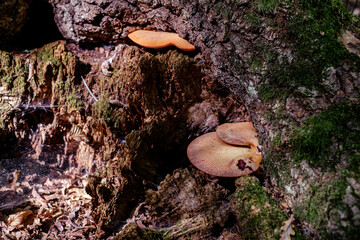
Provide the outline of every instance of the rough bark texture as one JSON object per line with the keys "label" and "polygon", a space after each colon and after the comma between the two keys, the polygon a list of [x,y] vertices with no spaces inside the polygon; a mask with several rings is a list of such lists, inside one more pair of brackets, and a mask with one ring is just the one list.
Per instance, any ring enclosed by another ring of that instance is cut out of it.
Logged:
{"label": "rough bark texture", "polygon": [[[203,73],[215,79],[231,91],[243,99],[259,132],[266,150],[265,170],[270,170],[273,183],[286,189],[288,199],[293,207],[301,207],[304,199],[317,201],[316,196],[306,199],[311,186],[330,177],[325,176],[335,174],[340,182],[346,177],[338,171],[353,162],[344,157],[340,160],[334,160],[335,172],[327,170],[326,161],[317,172],[306,161],[311,162],[310,156],[302,155],[299,151],[313,151],[306,149],[297,149],[294,157],[286,146],[292,141],[285,142],[294,127],[298,127],[308,118],[346,100],[348,105],[356,104],[360,81],[358,68],[353,65],[359,62],[358,56],[344,53],[347,51],[335,40],[341,29],[347,29],[348,33],[341,33],[353,39],[353,44],[358,44],[358,20],[341,15],[345,12],[338,1],[326,1],[327,6],[316,2],[301,2],[286,3],[279,1],[228,1],[224,2],[210,1],[104,1],[79,3],[75,1],[54,2],[56,21],[64,36],[77,42],[122,42],[130,31],[137,29],[149,29],[167,31],[175,31],[195,45],[198,50],[195,60],[204,64]],[[352,210],[335,217],[331,214],[323,219],[329,226],[322,228],[322,234],[342,234],[356,229],[358,214],[355,202],[348,203],[343,199],[347,208]],[[283,148],[288,156],[288,168],[284,170],[284,164],[278,164],[270,143],[274,138],[283,140]],[[317,213],[304,213],[300,216],[306,221],[315,221]],[[333,14],[335,20],[316,15],[316,11]],[[339,187],[339,194],[345,194],[346,187]],[[311,136],[303,135],[299,141],[305,141]],[[289,179],[285,173],[291,169],[292,174]],[[358,175],[347,167],[352,177]],[[354,187],[349,186],[348,192],[354,191]],[[355,125],[349,131],[357,131]],[[313,142],[315,148],[321,143]],[[357,50],[346,49],[357,54]],[[306,36],[312,39],[306,43]],[[340,221],[350,221],[344,225]],[[339,153],[346,156],[345,150]],[[329,147],[322,145],[324,151]],[[286,185],[284,178],[290,181]],[[312,223],[321,228],[319,223]],[[297,8],[298,15],[293,14]],[[329,208],[323,211],[334,211]],[[341,144],[334,140],[333,144]],[[296,158],[299,163],[291,160]],[[307,131],[317,131],[313,128]],[[322,135],[318,137],[331,137]]]}
{"label": "rough bark texture", "polygon": [[[26,100],[29,105],[45,99],[50,103],[69,106],[65,111],[52,109],[54,117],[51,124],[44,122],[52,145],[74,124],[81,127],[85,137],[77,146],[63,139],[64,150],[60,151],[60,159],[72,161],[98,176],[91,178],[87,190],[93,198],[93,214],[97,224],[96,237],[110,236],[129,216],[140,200],[144,200],[143,205],[139,205],[132,217],[143,228],[150,228],[149,233],[129,224],[117,238],[126,240],[126,234],[137,234],[151,239],[150,235],[176,238],[199,237],[236,239],[233,234],[248,238],[279,237],[283,221],[293,212],[301,231],[296,230],[295,238],[359,238],[360,205],[359,124],[360,54],[359,47],[360,30],[359,19],[351,17],[338,0],[316,1],[246,0],[209,1],[171,1],[49,0],[54,10],[55,21],[63,37],[73,43],[47,45],[45,57],[38,56],[42,50],[35,50],[29,55],[1,52],[1,89],[2,103],[17,107]],[[233,180],[221,182],[228,190],[195,170],[176,170],[172,175],[164,176],[175,169],[189,166],[185,154],[187,144],[196,136],[213,130],[222,122],[253,121],[259,133],[260,141],[264,147],[264,172],[258,175],[270,194],[266,193],[254,178],[237,179],[237,190],[231,197],[227,191],[234,191]],[[174,48],[157,51],[139,48],[126,37],[135,29],[144,29],[176,32],[196,46],[196,52],[185,54]],[[4,138],[26,139],[16,131],[26,131],[26,127],[0,131]],[[3,123],[11,122],[16,111],[10,107],[2,109]],[[90,88],[99,100],[95,102],[80,80],[83,74]],[[262,235],[254,235],[246,229],[257,223]],[[146,191],[163,180],[158,191]],[[281,210],[269,195],[283,203]],[[77,56],[67,55],[61,55],[68,50]],[[180,200],[177,205],[165,198]],[[232,214],[231,223],[222,225]],[[191,202],[189,196],[193,196],[199,202]],[[275,221],[263,221],[263,215]],[[187,220],[175,225],[181,217]],[[24,97],[20,101],[15,97],[20,94]],[[36,152],[41,157],[42,146]],[[78,118],[74,112],[81,108]],[[96,48],[80,49],[90,45]],[[253,199],[249,193],[258,194]]]}

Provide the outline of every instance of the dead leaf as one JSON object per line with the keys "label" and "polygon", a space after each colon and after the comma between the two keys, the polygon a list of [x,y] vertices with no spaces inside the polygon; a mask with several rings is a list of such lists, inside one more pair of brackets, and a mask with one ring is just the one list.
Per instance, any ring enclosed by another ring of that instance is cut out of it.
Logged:
{"label": "dead leaf", "polygon": [[280,240],[291,240],[291,235],[295,235],[295,232],[292,227],[292,224],[291,224],[294,219],[294,215],[293,216],[292,214],[288,220],[283,223],[285,224],[281,227],[281,231],[283,231],[283,234],[282,232]]}
{"label": "dead leaf", "polygon": [[68,195],[69,195],[71,200],[76,201],[80,199],[92,200],[90,199],[92,199],[90,195],[87,194],[84,188],[74,188],[74,187],[68,190]]}
{"label": "dead leaf", "polygon": [[9,216],[7,220],[9,226],[13,227],[17,227],[25,223],[25,222],[29,217],[29,216],[33,215],[33,211],[29,210],[24,211],[18,212]]}
{"label": "dead leaf", "polygon": [[12,190],[16,191],[19,186],[19,183],[18,185],[17,181],[21,173],[19,170],[15,170],[12,174],[12,175],[13,176],[9,175],[7,180],[8,180],[9,183]]}
{"label": "dead leaf", "polygon": [[39,194],[35,188],[34,186],[32,189],[32,195],[38,203],[39,202],[42,206],[46,207],[48,202],[43,196]]}
{"label": "dead leaf", "polygon": [[78,229],[82,229],[85,227],[79,226],[74,223],[69,219],[68,218],[67,223],[73,228]]}

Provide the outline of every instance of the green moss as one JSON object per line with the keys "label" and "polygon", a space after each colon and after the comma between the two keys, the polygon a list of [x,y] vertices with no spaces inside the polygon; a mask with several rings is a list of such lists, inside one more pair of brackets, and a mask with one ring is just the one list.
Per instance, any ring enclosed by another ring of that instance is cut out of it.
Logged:
{"label": "green moss", "polygon": [[5,70],[6,71],[9,66],[10,66],[12,61],[12,57],[10,53],[4,51],[0,51],[1,65],[1,70]]}
{"label": "green moss", "polygon": [[[305,161],[313,167],[321,167],[323,172],[330,171],[340,171],[337,167],[341,163],[341,173],[349,177],[359,176],[360,170],[360,103],[348,103],[344,102],[331,107],[319,114],[315,115],[304,121],[302,126],[293,130],[289,129],[287,133],[283,133],[283,135],[277,134],[269,144],[265,151],[264,167],[265,171],[269,173],[277,180],[279,185],[283,186],[291,180],[290,169],[298,167],[301,162]],[[288,136],[288,140],[283,142],[282,136]]]}
{"label": "green moss", "polygon": [[78,108],[83,106],[83,102],[78,99],[77,98],[76,93],[74,88],[73,90],[68,92],[66,96],[65,94],[65,101],[68,107],[69,106],[71,108]]}
{"label": "green moss", "polygon": [[113,114],[113,109],[110,104],[109,101],[109,95],[108,93],[104,93],[99,97],[99,101],[95,102],[92,108],[92,113],[95,118],[102,121],[106,122],[109,126],[114,127],[118,127],[118,119],[116,119],[120,116]]}
{"label": "green moss", "polygon": [[278,99],[283,100],[288,96],[291,91],[286,89],[281,91],[276,91],[274,88],[274,86],[266,84],[262,84],[262,85],[258,87],[258,91],[265,102],[269,102],[274,99]]}
{"label": "green moss", "polygon": [[238,188],[233,196],[232,205],[238,220],[241,228],[242,235],[242,239],[279,239],[281,233],[280,229],[286,219],[287,219],[285,215],[281,210],[276,202],[268,196],[267,192],[262,188],[259,182],[255,177],[248,176],[244,176],[237,179],[236,182]]}
{"label": "green moss", "polygon": [[[226,3],[228,4],[224,4],[224,2],[220,1],[214,4],[213,7],[217,13],[217,14],[222,15],[222,19],[231,19],[235,11],[236,11],[239,0],[231,0]],[[211,2],[206,2],[207,8],[210,4],[210,7],[213,3],[210,1]]]}
{"label": "green moss", "polygon": [[[76,97],[73,91],[74,77],[76,59],[71,53],[65,52],[64,42],[57,42],[51,43],[37,50],[32,51],[31,54],[8,53],[0,50],[0,81],[2,80],[7,89],[20,96],[27,89],[30,96],[33,92],[35,86],[41,89],[45,89],[49,94],[50,90],[46,88],[50,81],[54,81],[56,77],[56,83],[55,85],[59,91],[54,91],[57,93],[61,103],[65,103],[67,98],[70,105],[79,105],[80,102],[75,101]],[[35,68],[33,78],[28,81],[27,80],[29,76],[29,68],[31,65]],[[40,93],[41,95],[45,93]]]}
{"label": "green moss", "polygon": [[254,0],[253,2],[253,6],[259,13],[264,14],[269,13],[273,13],[278,6],[278,4],[282,1],[280,0]]}
{"label": "green moss", "polygon": [[0,58],[1,56],[0,63],[0,80],[2,84],[6,85],[9,90],[16,94],[20,94],[25,91],[26,83],[25,79],[28,77],[28,68],[25,63],[25,60],[20,56],[14,55],[14,56],[9,53],[0,51]]}
{"label": "green moss", "polygon": [[58,82],[58,88],[60,91],[64,90],[65,87],[65,83],[61,81],[62,82]]}
{"label": "green moss", "polygon": [[262,60],[259,57],[255,56],[252,61],[250,68],[250,70],[254,71],[258,71],[261,70],[261,69],[263,66]]}
{"label": "green moss", "polygon": [[[354,216],[359,206],[360,198],[348,184],[347,179],[351,178],[359,182],[360,164],[360,104],[344,102],[333,106],[319,114],[312,117],[305,121],[302,126],[286,136],[290,136],[288,141],[283,142],[280,133],[273,138],[266,151],[264,162],[264,170],[277,180],[278,186],[300,185],[300,189],[308,189],[306,193],[301,193],[302,198],[296,203],[295,216],[300,220],[309,223],[314,230],[324,239],[359,239],[359,231],[354,222],[360,216]],[[302,168],[304,160],[312,166],[321,167],[321,172],[327,176],[323,178],[312,174]],[[302,181],[294,180],[292,173],[293,169],[295,174],[301,176]],[[355,209],[353,213],[353,203],[348,206],[348,202],[355,202]],[[308,190],[309,180],[312,185]],[[356,199],[350,201],[345,199]]]}
{"label": "green moss", "polygon": [[106,121],[108,121],[110,118],[111,113],[110,109],[110,105],[108,101],[108,94],[103,94],[99,97],[99,101],[95,102],[94,106],[93,104],[92,112],[94,116],[98,119],[102,119]]}
{"label": "green moss", "polygon": [[255,70],[259,71],[260,70],[266,70],[269,63],[273,62],[277,58],[278,54],[275,49],[266,42],[263,40],[259,39],[254,42],[255,49],[250,68],[250,70],[254,71]]}
{"label": "green moss", "polygon": [[18,79],[16,88],[21,92],[23,92],[25,90],[26,82],[25,78],[23,77],[22,77],[18,78]]}
{"label": "green moss", "polygon": [[344,202],[347,194],[346,191],[348,185],[345,179],[336,179],[322,184],[316,183],[310,188],[310,192],[306,194],[307,198],[300,202],[295,208],[294,214],[301,220],[309,223],[319,234],[324,239],[359,239],[360,233],[352,220],[353,214],[349,207]]}
{"label": "green moss", "polygon": [[247,12],[244,16],[244,20],[245,18],[250,24],[253,28],[258,29],[261,27],[262,19],[252,12],[251,11]]}
{"label": "green moss", "polygon": [[294,131],[290,141],[292,150],[294,151],[294,158],[296,162],[307,161],[314,166],[317,166],[325,168],[334,168],[345,156],[348,165],[352,170],[360,173],[360,169],[359,165],[360,159],[360,104],[353,104],[341,103],[341,104],[333,106],[320,114],[312,117],[305,121],[302,127]]}
{"label": "green moss", "polygon": [[61,63],[60,59],[55,58],[54,55],[54,49],[55,45],[53,44],[48,44],[41,48],[36,52],[36,56],[39,62],[45,64],[49,61],[53,64],[60,67]]}
{"label": "green moss", "polygon": [[282,89],[286,92],[291,92],[300,86],[303,86],[320,91],[326,91],[326,87],[322,86],[321,81],[325,76],[325,69],[331,66],[337,66],[346,61],[354,69],[360,65],[360,58],[354,54],[348,52],[337,38],[342,29],[350,28],[355,20],[347,11],[339,0],[327,0],[323,1],[317,0],[300,0],[295,2],[292,11],[287,37],[290,42],[294,43],[296,50],[294,54],[294,58],[291,62],[286,61],[279,65],[273,64],[271,67],[271,76],[268,80],[267,85],[263,86],[259,89],[260,94],[264,97],[264,100],[270,100],[280,97],[279,91],[274,91],[274,89]]}
{"label": "green moss", "polygon": [[144,236],[146,240],[160,240],[164,239],[163,235],[163,231],[157,231],[151,230],[147,230],[144,235],[146,236]]}
{"label": "green moss", "polygon": [[12,83],[12,78],[10,76],[6,75],[7,76],[3,76],[1,79],[1,81],[8,84]]}
{"label": "green moss", "polygon": [[214,7],[217,13],[222,15],[224,19],[230,19],[232,17],[233,13],[233,11],[229,5],[223,4],[222,2],[218,2],[220,3],[217,3]]}

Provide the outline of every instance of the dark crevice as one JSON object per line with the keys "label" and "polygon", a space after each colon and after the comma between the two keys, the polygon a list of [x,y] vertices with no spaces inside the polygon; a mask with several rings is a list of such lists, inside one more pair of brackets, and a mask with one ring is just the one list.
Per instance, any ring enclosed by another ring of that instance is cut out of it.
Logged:
{"label": "dark crevice", "polygon": [[47,1],[43,0],[33,0],[28,12],[28,19],[20,32],[15,36],[13,40],[8,42],[7,44],[3,46],[4,50],[11,50],[22,51],[41,47],[45,44],[59,40],[64,39],[59,31],[57,26],[54,20],[54,16],[52,7]]}
{"label": "dark crevice", "polygon": [[211,232],[212,232],[212,236],[219,237],[223,229],[222,228],[219,224],[215,224],[212,229]]}
{"label": "dark crevice", "polygon": [[[4,132],[0,135],[0,149],[3,149],[0,153],[0,159],[7,158],[15,158],[20,157],[26,152],[30,149],[32,149],[31,144],[31,140],[30,136],[39,131],[39,124],[45,126],[52,123],[54,119],[54,114],[51,109],[41,108],[20,104],[18,109],[15,110],[11,113],[9,118],[11,119],[7,124],[11,130]],[[29,135],[19,139],[20,132],[25,129]],[[16,131],[19,134],[15,134]]]}

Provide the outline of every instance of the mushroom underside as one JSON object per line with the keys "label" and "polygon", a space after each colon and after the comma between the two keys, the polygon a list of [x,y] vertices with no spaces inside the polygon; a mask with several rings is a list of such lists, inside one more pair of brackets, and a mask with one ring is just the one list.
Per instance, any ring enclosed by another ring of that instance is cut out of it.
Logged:
{"label": "mushroom underside", "polygon": [[261,161],[261,155],[254,151],[248,148],[230,145],[225,143],[218,137],[216,132],[211,132],[201,136],[192,141],[188,147],[187,152],[189,158],[193,165],[199,169],[211,175],[223,177],[237,177],[250,174],[258,169]]}

